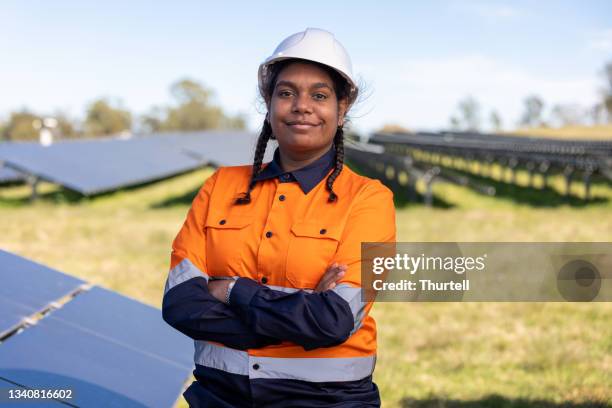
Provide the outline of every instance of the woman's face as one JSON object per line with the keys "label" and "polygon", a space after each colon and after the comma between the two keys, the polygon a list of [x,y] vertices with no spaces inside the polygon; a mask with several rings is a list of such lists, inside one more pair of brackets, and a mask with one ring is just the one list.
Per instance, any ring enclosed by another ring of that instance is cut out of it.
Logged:
{"label": "woman's face", "polygon": [[294,62],[284,68],[279,74],[271,98],[268,102],[270,123],[275,136],[283,153],[295,155],[304,158],[308,156],[314,157],[325,153],[330,147],[338,126],[342,125],[346,108],[346,100],[338,101],[334,89],[333,80],[325,70],[313,64],[298,62]]}

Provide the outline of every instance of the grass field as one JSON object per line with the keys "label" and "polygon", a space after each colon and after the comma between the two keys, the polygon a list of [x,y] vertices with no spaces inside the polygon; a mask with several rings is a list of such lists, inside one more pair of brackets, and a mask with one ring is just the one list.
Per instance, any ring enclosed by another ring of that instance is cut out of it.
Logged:
{"label": "grass field", "polygon": [[[372,311],[378,323],[379,355],[375,379],[380,388],[384,407],[459,407],[463,408],[506,407],[612,407],[612,304],[528,303],[378,303]],[[201,170],[162,182],[81,201],[51,185],[41,185],[41,199],[32,205],[27,202],[28,188],[21,186],[0,189],[0,247],[160,308],[169,259],[170,245],[187,212],[191,198],[211,171]],[[435,185],[434,192],[447,204],[446,208],[426,208],[417,204],[402,205],[397,211],[398,241],[612,241],[612,187],[601,182],[593,187],[594,201],[589,205],[558,200],[549,205],[531,205],[528,201],[530,190],[520,189],[497,198],[484,197],[459,186]],[[562,180],[553,180],[554,187]],[[177,406],[187,406],[183,400]]]}
{"label": "grass field", "polygon": [[535,128],[526,128],[518,129],[509,133],[520,135],[526,135],[544,137],[567,139],[582,139],[605,140],[612,140],[612,125],[581,126],[566,126],[559,128],[549,128],[545,127]]}

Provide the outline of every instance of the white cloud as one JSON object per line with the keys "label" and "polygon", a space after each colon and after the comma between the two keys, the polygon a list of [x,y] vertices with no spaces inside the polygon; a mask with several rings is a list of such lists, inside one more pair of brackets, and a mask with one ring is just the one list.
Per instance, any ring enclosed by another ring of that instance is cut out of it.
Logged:
{"label": "white cloud", "polygon": [[370,113],[355,121],[356,126],[368,131],[378,128],[385,123],[397,123],[413,129],[436,129],[448,127],[450,115],[455,112],[458,101],[469,95],[473,96],[481,105],[484,122],[487,126],[490,110],[495,109],[501,115],[505,128],[513,128],[523,110],[523,101],[528,95],[535,94],[542,97],[549,109],[555,104],[577,103],[586,106],[592,106],[597,100],[597,79],[595,75],[591,77],[555,77],[554,73],[545,76],[531,73],[526,66],[511,65],[485,56],[475,55],[456,58],[407,60],[401,63],[373,65],[357,67],[371,83],[373,94],[361,107],[360,111]]}
{"label": "white cloud", "polygon": [[588,43],[588,48],[594,50],[612,53],[612,28],[604,29],[598,32],[594,32],[591,37]]}

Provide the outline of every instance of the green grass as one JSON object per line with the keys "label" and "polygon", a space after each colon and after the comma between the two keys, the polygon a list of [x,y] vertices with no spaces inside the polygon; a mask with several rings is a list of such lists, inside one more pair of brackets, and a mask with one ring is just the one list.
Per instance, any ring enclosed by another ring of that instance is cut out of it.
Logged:
{"label": "green grass", "polygon": [[[379,354],[375,379],[380,388],[384,407],[569,407],[612,406],[612,308],[611,304],[527,303],[377,303],[372,312],[378,322]],[[41,199],[32,205],[26,201],[30,191],[24,186],[0,188],[0,247],[160,308],[169,260],[170,246],[186,215],[191,199],[211,171],[201,170],[162,182],[83,200],[47,184],[41,185]],[[604,183],[594,187],[593,194],[599,201],[586,205],[558,202],[553,206],[531,206],[527,200],[515,200],[510,194],[501,198],[485,197],[465,188],[437,183],[433,192],[450,208],[426,208],[417,204],[408,204],[397,211],[398,241],[612,241],[612,188]],[[177,406],[187,406],[182,397]],[[526,194],[520,187],[515,194]]]}

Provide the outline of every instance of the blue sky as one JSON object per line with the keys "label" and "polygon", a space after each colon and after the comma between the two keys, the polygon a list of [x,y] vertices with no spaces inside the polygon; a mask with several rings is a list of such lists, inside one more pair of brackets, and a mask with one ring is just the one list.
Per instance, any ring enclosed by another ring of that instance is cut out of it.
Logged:
{"label": "blue sky", "polygon": [[227,112],[244,114],[251,129],[256,130],[263,118],[256,97],[256,67],[286,36],[310,26],[331,30],[348,49],[357,75],[367,84],[368,96],[352,111],[355,129],[366,132],[391,122],[413,129],[438,129],[446,127],[458,101],[469,94],[480,102],[485,119],[492,108],[500,113],[505,128],[513,128],[521,113],[525,96],[534,93],[541,95],[549,108],[556,103],[577,103],[587,107],[595,103],[604,78],[599,74],[605,63],[612,60],[612,1],[418,1],[337,2],[313,0],[300,3],[279,2],[115,1],[3,1],[0,10],[0,119],[5,119],[10,111],[26,107],[44,115],[60,110],[76,118],[82,117],[87,103],[102,96],[117,100],[136,114],[170,102],[169,85],[184,76],[197,80],[216,91],[216,100]]}

